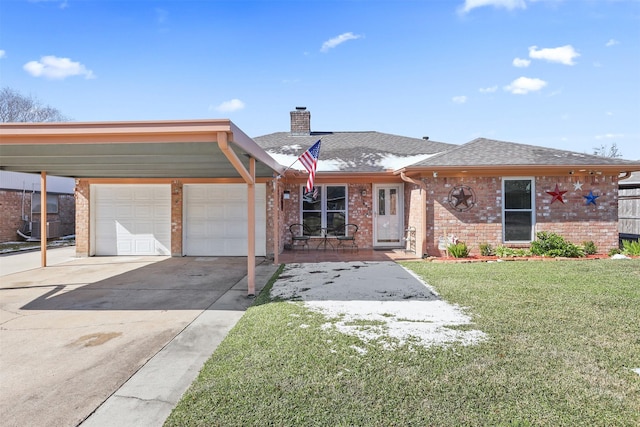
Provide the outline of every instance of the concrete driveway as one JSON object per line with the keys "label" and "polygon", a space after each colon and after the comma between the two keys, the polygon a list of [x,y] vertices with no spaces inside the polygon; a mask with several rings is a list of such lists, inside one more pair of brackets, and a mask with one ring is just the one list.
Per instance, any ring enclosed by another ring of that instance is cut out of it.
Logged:
{"label": "concrete driveway", "polygon": [[[145,391],[160,402],[162,409],[151,409],[158,419],[146,425],[161,423],[174,404],[163,400],[177,399],[195,376],[212,350],[211,341],[219,342],[240,317],[250,302],[246,297],[246,257],[169,258],[165,257],[93,257],[75,259],[51,266],[1,275],[0,282],[0,418],[4,426],[50,425],[75,426],[82,422],[119,389],[151,359],[191,325],[198,325],[188,341],[182,340],[177,347],[191,355],[195,341],[208,347],[197,358],[176,367],[168,358],[162,358],[165,370],[161,378],[145,379],[139,382],[154,389]],[[276,269],[273,265],[257,260],[256,290],[260,290]],[[213,310],[218,318],[204,327],[196,319]],[[164,377],[177,377],[180,386],[162,384]],[[157,396],[162,387],[170,389],[171,399]],[[122,423],[107,414],[113,425]],[[136,412],[135,405],[128,404],[131,411]],[[116,407],[114,413],[123,412]]]}

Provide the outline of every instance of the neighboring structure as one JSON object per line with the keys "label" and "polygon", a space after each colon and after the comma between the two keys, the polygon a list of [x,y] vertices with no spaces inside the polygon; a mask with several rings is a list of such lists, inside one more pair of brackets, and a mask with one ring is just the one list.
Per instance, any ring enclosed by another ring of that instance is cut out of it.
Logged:
{"label": "neighboring structure", "polygon": [[628,178],[619,180],[619,209],[618,213],[620,240],[635,240],[640,239],[640,172],[636,172],[631,174]]}
{"label": "neighboring structure", "polygon": [[[6,171],[0,171],[0,209],[3,213],[0,217],[0,242],[20,241],[25,239],[18,232],[36,239],[40,239],[40,175]],[[75,181],[71,178],[49,176],[47,185],[48,189],[47,202],[49,206],[47,215],[48,229],[48,238],[62,237],[75,234]]]}
{"label": "neighboring structure", "polygon": [[640,163],[547,148],[479,138],[461,146],[374,132],[315,132],[311,130],[310,112],[302,106],[291,112],[291,132],[281,132],[255,138],[256,142],[283,165],[301,166],[292,162],[318,139],[322,141],[316,177],[317,199],[303,199],[306,173],[288,174],[280,183],[283,212],[280,233],[281,247],[288,239],[288,224],[299,222],[306,224],[312,235],[318,235],[343,223],[359,224],[358,246],[362,248],[415,248],[416,255],[443,255],[448,242],[455,239],[466,242],[473,252],[478,253],[480,244],[487,243],[493,246],[528,247],[538,231],[553,231],[578,244],[592,240],[602,253],[618,245],[618,177],[628,172],[640,170]]}

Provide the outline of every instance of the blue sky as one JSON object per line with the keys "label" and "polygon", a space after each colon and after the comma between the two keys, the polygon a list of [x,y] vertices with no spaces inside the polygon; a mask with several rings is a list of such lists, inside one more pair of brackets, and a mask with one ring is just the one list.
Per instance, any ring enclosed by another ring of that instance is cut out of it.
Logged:
{"label": "blue sky", "polygon": [[640,159],[640,0],[469,0],[321,1],[307,0],[219,1],[35,1],[3,0],[0,6],[0,87],[8,86],[56,108],[76,121],[138,120],[229,118],[252,137],[289,130],[289,112],[299,105],[310,109],[313,131],[376,131],[459,144],[483,137],[591,153],[595,147],[615,143],[626,159]]}

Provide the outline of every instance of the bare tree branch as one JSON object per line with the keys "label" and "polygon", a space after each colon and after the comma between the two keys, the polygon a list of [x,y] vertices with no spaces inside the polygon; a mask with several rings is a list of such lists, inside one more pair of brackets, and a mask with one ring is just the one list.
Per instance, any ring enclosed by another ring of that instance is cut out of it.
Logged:
{"label": "bare tree branch", "polygon": [[603,144],[599,147],[594,147],[592,154],[604,157],[617,158],[621,158],[623,155],[619,150],[615,142],[614,142],[609,146]]}
{"label": "bare tree branch", "polygon": [[22,95],[17,91],[8,87],[0,88],[0,122],[65,122],[71,120],[65,116],[57,109],[43,104],[38,100],[32,97]]}

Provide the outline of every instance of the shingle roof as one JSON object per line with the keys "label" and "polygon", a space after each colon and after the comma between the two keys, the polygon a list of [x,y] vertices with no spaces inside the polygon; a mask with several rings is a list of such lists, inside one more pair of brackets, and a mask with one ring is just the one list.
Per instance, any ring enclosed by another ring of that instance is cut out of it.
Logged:
{"label": "shingle roof", "polygon": [[[322,138],[318,167],[318,171],[369,172],[399,169],[438,153],[457,147],[457,145],[416,138],[407,137],[371,131],[364,132],[313,132],[307,136],[293,136],[288,132],[280,132],[253,138],[256,143],[284,166],[289,166],[300,155],[318,140]],[[303,169],[298,162],[294,168]]]}
{"label": "shingle roof", "polygon": [[632,165],[639,166],[638,162],[556,149],[481,138],[478,138],[470,142],[452,149],[446,152],[412,164],[410,168],[453,166],[492,166],[547,165],[588,166],[593,165],[603,166],[607,165],[616,166]]}

